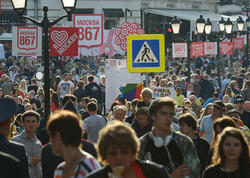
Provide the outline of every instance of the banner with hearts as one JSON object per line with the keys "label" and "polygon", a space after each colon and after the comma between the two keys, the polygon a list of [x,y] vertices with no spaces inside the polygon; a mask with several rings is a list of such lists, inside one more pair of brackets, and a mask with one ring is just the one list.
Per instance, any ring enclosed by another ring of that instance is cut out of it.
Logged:
{"label": "banner with hearts", "polygon": [[52,27],[50,30],[50,56],[78,56],[78,37],[77,32],[78,34],[78,30],[77,28],[67,27]]}
{"label": "banner with hearts", "polygon": [[233,43],[231,42],[220,42],[220,54],[223,55],[232,55],[233,47]]}
{"label": "banner with hearts", "polygon": [[204,43],[205,42],[192,42],[190,46],[190,56],[193,57],[198,57],[205,56]]}

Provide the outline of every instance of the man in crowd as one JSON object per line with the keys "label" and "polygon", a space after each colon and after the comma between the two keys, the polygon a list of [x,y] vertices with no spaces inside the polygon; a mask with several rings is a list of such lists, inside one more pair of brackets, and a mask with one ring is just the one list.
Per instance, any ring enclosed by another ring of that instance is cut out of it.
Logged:
{"label": "man in crowd", "polygon": [[40,116],[37,112],[30,110],[31,111],[26,111],[22,116],[22,123],[24,128],[24,132],[12,138],[12,140],[25,145],[26,150],[28,158],[29,168],[30,177],[35,178],[42,178],[41,158],[41,154],[42,146],[41,142],[36,138],[35,132],[38,127],[40,123]]}
{"label": "man in crowd", "polygon": [[196,132],[197,128],[197,122],[193,116],[189,113],[182,115],[178,120],[179,126],[181,133],[185,134],[186,135],[192,139],[194,144],[200,161],[201,167],[201,176],[205,169],[207,164],[208,155],[210,147],[209,143],[205,140],[199,137],[198,133]]}
{"label": "man in crowd", "polygon": [[213,136],[213,124],[215,120],[223,116],[223,115],[225,111],[225,106],[223,102],[221,101],[216,101],[214,104],[213,110],[212,114],[204,117],[201,122],[200,129],[200,137],[204,138],[211,144]]}
{"label": "man in crowd", "polygon": [[98,139],[98,135],[100,130],[106,125],[106,123],[105,119],[101,116],[97,114],[97,109],[98,111],[97,104],[94,102],[89,102],[87,106],[87,110],[89,114],[89,118],[88,116],[84,121],[83,128],[84,130],[87,134],[88,140],[89,140],[94,143],[96,143]]}
{"label": "man in crowd", "polygon": [[198,119],[199,117],[200,119],[200,112],[202,108],[203,107],[199,106],[196,102],[197,98],[195,95],[191,95],[190,98],[191,103],[192,111],[195,112],[195,113]]}
{"label": "man in crowd", "polygon": [[[22,175],[19,175],[25,177],[29,178],[28,163],[24,145],[10,141],[8,141],[7,136],[9,135],[10,129],[10,124],[12,119],[14,119],[14,114],[16,113],[17,107],[16,103],[13,99],[7,98],[1,98],[0,101],[0,151],[15,157],[21,164],[21,168],[23,171]],[[0,175],[2,176],[2,171],[0,171]],[[3,169],[2,165],[0,168]]]}
{"label": "man in crowd", "polygon": [[192,141],[188,137],[183,135],[176,132],[171,129],[171,125],[175,115],[176,109],[176,104],[174,100],[168,97],[164,97],[155,100],[152,102],[149,108],[150,115],[153,121],[153,127],[152,132],[147,133],[140,139],[141,143],[141,146],[139,154],[139,159],[149,160],[165,166],[168,172],[172,178],[182,177],[189,176],[189,178],[196,178],[200,177],[200,162],[198,157],[194,146]]}
{"label": "man in crowd", "polygon": [[62,80],[59,82],[58,87],[58,91],[60,94],[60,96],[61,100],[64,96],[64,95],[69,94],[73,94],[74,92],[74,86],[73,82],[69,80],[69,75],[70,74],[66,73],[62,76]]}

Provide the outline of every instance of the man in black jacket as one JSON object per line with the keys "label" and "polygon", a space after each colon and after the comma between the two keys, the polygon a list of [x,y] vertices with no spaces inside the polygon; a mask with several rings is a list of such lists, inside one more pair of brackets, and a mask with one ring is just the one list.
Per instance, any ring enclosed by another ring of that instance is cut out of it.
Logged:
{"label": "man in black jacket", "polygon": [[[13,119],[15,114],[17,110],[17,105],[15,101],[13,99],[9,98],[1,98],[0,101],[0,151],[11,155],[20,160],[21,164],[21,168],[23,171],[23,177],[29,177],[28,164],[28,162],[26,154],[24,145],[16,143],[16,142],[9,141],[7,138],[9,134],[10,130],[10,127],[11,119]],[[1,175],[1,170],[0,172],[0,177]]]}
{"label": "man in black jacket", "polygon": [[199,96],[205,101],[209,98],[212,97],[213,94],[215,90],[214,91],[214,86],[212,82],[210,81],[209,80],[209,76],[206,74],[205,74],[199,84],[200,84],[200,92]]}
{"label": "man in black jacket", "polygon": [[88,82],[89,82],[85,87],[84,97],[94,98],[97,99],[99,107],[98,105],[98,109],[100,109],[101,105],[102,97],[102,92],[100,86],[96,83],[94,81],[94,76],[90,75],[89,77],[88,75]]}

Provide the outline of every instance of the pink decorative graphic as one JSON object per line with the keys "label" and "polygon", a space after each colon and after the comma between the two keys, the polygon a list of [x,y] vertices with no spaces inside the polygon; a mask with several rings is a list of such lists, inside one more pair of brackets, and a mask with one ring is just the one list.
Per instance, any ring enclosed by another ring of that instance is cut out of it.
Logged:
{"label": "pink decorative graphic", "polygon": [[133,23],[126,22],[122,23],[121,27],[115,29],[115,33],[116,37],[114,40],[115,44],[121,47],[122,50],[126,50],[127,48],[127,35],[138,35],[143,34],[145,33],[143,29],[144,28],[140,28],[140,25],[134,22],[134,23]]}
{"label": "pink decorative graphic", "polygon": [[220,42],[220,54],[223,55],[232,55],[233,47],[233,43],[231,42]]}
{"label": "pink decorative graphic", "polygon": [[115,51],[115,50],[112,44],[111,44],[113,37],[114,33],[114,29],[112,29],[109,31],[108,40],[107,38],[107,43],[103,44],[100,48],[101,55],[102,54],[106,54],[111,58]]}

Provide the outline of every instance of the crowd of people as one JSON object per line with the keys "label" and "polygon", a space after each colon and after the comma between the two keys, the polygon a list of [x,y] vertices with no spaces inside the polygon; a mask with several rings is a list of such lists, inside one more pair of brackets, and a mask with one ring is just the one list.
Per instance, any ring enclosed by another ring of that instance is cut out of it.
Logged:
{"label": "crowd of people", "polygon": [[[44,97],[43,82],[35,78],[37,72],[43,72],[43,61],[38,58],[18,58],[11,57],[0,62],[0,157],[1,173],[2,177],[47,178],[83,177],[96,178],[141,178],[145,177],[152,178],[158,177],[185,178],[213,177],[218,178],[250,178],[250,70],[245,60],[241,62],[225,57],[220,61],[221,72],[217,70],[216,61],[213,57],[199,58],[191,61],[191,74],[188,73],[186,60],[168,58],[168,65],[165,73],[151,73],[145,78],[145,74],[141,74],[145,86],[141,92],[141,98],[129,101],[121,95],[117,96],[107,113],[105,109],[105,61],[108,57],[103,55],[94,57],[81,56],[77,59],[67,58],[51,59],[50,72],[51,83],[50,92],[51,114],[49,118],[44,118]],[[172,88],[175,93],[172,97],[153,98],[153,91],[154,87]],[[7,163],[14,166],[8,169]],[[117,55],[113,58],[125,58]],[[14,167],[16,171],[11,171]]]}

